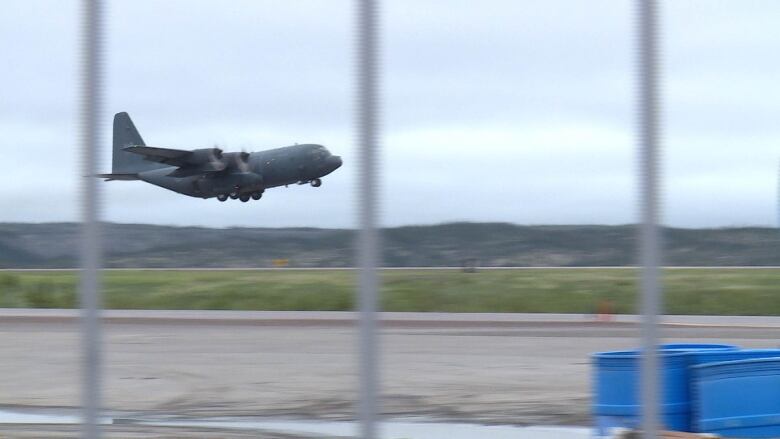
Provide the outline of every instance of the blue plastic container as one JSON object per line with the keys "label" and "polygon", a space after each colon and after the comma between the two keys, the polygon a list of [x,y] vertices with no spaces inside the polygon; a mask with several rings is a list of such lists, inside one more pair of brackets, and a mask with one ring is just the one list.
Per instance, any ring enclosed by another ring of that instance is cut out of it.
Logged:
{"label": "blue plastic container", "polygon": [[780,357],[780,349],[737,349],[733,350],[702,350],[690,352],[691,366],[695,366],[708,363],[717,363],[721,362],[743,360],[748,359]]}
{"label": "blue plastic container", "polygon": [[[704,364],[743,360],[747,359],[766,358],[780,357],[780,349],[745,349],[743,350],[707,350],[693,351],[689,353],[690,362],[690,366],[693,367]],[[692,407],[691,413],[693,421],[692,426],[693,431],[699,432],[703,432],[696,421],[701,417],[701,412],[700,401],[696,396],[698,393],[698,380],[695,374],[692,374],[690,388]]]}
{"label": "blue plastic container", "polygon": [[724,437],[753,438],[780,438],[780,358],[759,358],[753,359],[703,364],[693,368],[694,377],[697,381],[695,396],[699,411],[696,421],[699,431],[715,433]]}
{"label": "blue plastic container", "polygon": [[[639,427],[641,411],[639,390],[640,376],[640,351],[618,351],[598,353],[594,355],[594,386],[595,390],[593,406],[597,435],[606,436],[610,429],[617,427],[634,428]],[[690,425],[690,403],[688,385],[689,372],[688,367],[689,361],[686,351],[659,351],[663,385],[661,393],[662,408],[661,413],[665,429],[687,431]]]}
{"label": "blue plastic container", "polygon": [[[617,427],[634,428],[639,427],[641,410],[639,393],[640,371],[640,350],[607,352],[594,354],[594,397],[593,408],[597,434],[603,436],[607,435],[609,429]],[[691,398],[692,392],[690,374],[691,354],[702,352],[736,351],[738,347],[733,345],[719,344],[664,344],[659,351],[662,371],[661,377],[662,419],[667,429],[682,431],[693,431]]]}
{"label": "blue plastic container", "polygon": [[736,345],[724,344],[707,344],[685,343],[672,343],[670,344],[665,344],[661,345],[661,349],[666,350],[698,351],[725,350],[736,350],[740,348]]}

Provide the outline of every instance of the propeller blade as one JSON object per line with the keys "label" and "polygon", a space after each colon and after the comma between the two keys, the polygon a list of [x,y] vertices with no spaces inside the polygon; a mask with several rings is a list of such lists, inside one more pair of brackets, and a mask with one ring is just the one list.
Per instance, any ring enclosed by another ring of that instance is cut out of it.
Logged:
{"label": "propeller blade", "polygon": [[237,165],[241,172],[242,172],[246,173],[250,171],[249,162],[249,160],[250,154],[244,151],[243,151],[237,155]]}
{"label": "propeller blade", "polygon": [[223,160],[223,151],[215,145],[213,149],[209,159],[209,163],[214,170],[220,171],[226,169],[227,165]]}

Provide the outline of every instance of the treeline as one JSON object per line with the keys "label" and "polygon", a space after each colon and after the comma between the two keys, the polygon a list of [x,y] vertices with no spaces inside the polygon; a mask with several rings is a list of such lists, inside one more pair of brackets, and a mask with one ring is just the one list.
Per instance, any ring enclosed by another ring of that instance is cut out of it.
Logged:
{"label": "treeline", "polygon": [[[393,267],[462,266],[623,266],[636,264],[636,226],[613,226],[574,225],[568,226],[529,226],[500,223],[449,223],[436,225],[394,227],[383,230],[383,265]],[[354,245],[356,234],[353,230],[304,228],[212,228],[125,224],[105,224],[105,266],[118,268],[153,267],[166,268],[189,267],[349,267],[355,265]],[[665,264],[677,266],[752,266],[780,265],[780,230],[767,228],[683,229],[668,228],[664,230]],[[0,268],[72,268],[78,265],[78,225],[72,223],[27,224],[0,223]]]}

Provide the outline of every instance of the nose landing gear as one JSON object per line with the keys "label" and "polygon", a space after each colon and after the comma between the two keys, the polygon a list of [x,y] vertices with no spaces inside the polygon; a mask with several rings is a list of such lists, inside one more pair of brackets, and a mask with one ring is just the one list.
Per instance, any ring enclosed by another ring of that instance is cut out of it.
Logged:
{"label": "nose landing gear", "polygon": [[310,183],[312,187],[320,187],[322,183],[320,179],[318,178],[312,180],[311,181]]}

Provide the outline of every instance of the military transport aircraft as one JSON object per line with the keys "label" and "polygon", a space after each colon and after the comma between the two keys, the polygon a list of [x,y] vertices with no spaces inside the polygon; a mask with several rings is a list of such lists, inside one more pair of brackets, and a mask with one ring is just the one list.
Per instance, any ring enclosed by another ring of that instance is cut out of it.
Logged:
{"label": "military transport aircraft", "polygon": [[114,115],[112,173],[96,175],[107,180],[139,180],[186,195],[205,199],[215,197],[220,201],[239,199],[243,202],[260,199],[265,189],[293,184],[310,184],[314,187],[320,187],[322,177],[331,173],[342,165],[341,157],[333,155],[323,146],[314,144],[301,144],[251,153],[243,152],[224,153],[218,148],[183,150],[146,146],[128,114],[123,112]]}

